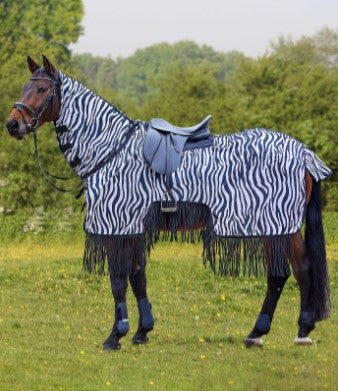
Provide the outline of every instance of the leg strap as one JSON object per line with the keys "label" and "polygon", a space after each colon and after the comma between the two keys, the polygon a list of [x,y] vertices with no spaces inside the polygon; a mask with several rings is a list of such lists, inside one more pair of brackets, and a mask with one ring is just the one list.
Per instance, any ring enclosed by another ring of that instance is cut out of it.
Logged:
{"label": "leg strap", "polygon": [[154,320],[151,311],[151,305],[149,302],[147,297],[146,297],[139,300],[138,303],[140,313],[141,323],[141,327],[147,330],[152,330],[154,325]]}

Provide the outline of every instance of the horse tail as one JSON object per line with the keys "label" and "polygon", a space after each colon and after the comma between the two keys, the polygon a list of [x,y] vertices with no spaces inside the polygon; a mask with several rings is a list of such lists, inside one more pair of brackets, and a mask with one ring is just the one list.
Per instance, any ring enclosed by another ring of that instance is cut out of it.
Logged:
{"label": "horse tail", "polygon": [[321,194],[320,181],[316,181],[313,185],[311,196],[306,210],[305,243],[311,265],[311,282],[310,299],[313,305],[314,311],[314,320],[319,321],[329,317],[331,308],[330,297],[330,287],[328,270],[326,257],[324,233],[323,228],[321,208]]}

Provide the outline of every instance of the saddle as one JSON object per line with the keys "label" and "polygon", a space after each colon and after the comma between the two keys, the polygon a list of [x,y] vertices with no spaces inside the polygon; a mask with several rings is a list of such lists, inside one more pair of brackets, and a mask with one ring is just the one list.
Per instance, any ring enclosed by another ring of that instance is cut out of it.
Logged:
{"label": "saddle", "polygon": [[209,115],[200,123],[194,126],[184,128],[180,127],[176,127],[168,122],[160,118],[153,119],[149,122],[147,134],[144,142],[143,151],[144,157],[149,166],[157,173],[168,175],[174,172],[180,165],[183,155],[184,150],[213,145],[208,125],[212,115]]}
{"label": "saddle", "polygon": [[[147,135],[146,135],[143,148],[143,153],[145,160],[152,170],[158,173],[166,176],[167,195],[171,195],[170,191],[172,186],[171,174],[179,167],[185,150],[210,146],[213,144],[213,136],[211,136],[208,125],[212,115],[208,115],[203,121],[196,125],[191,127],[177,127],[160,118],[156,118],[151,120],[148,125]],[[162,211],[171,212],[176,211],[176,207],[170,207],[166,208],[162,208]]]}

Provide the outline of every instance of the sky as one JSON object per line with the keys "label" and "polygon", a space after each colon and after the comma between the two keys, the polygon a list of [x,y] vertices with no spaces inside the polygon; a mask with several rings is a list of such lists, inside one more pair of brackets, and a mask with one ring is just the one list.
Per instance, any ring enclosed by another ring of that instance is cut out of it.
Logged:
{"label": "sky", "polygon": [[199,44],[205,44],[211,46],[216,50],[225,52],[235,50],[243,52],[247,55],[255,57],[264,54],[270,43],[282,35],[297,39],[304,35],[312,35],[323,27],[338,28],[338,0],[193,0],[83,0],[85,14],[82,24],[85,32],[72,47],[74,53],[90,52],[94,55],[110,56],[114,59],[118,57],[126,57],[134,53],[136,49],[143,48],[159,42],[173,43],[182,40],[192,40]]}

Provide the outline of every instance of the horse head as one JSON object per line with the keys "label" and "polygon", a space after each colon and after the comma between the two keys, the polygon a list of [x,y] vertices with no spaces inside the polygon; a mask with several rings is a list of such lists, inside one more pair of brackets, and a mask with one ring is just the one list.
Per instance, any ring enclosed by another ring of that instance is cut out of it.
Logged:
{"label": "horse head", "polygon": [[43,67],[37,64],[29,55],[27,58],[27,65],[32,74],[31,78],[25,85],[23,89],[23,95],[20,101],[15,103],[7,122],[7,128],[10,135],[18,139],[23,139],[28,132],[35,132],[37,128],[46,122],[55,121],[58,117],[60,110],[61,103],[60,94],[60,82],[58,76],[58,71],[46,57],[42,55],[43,61]]}

